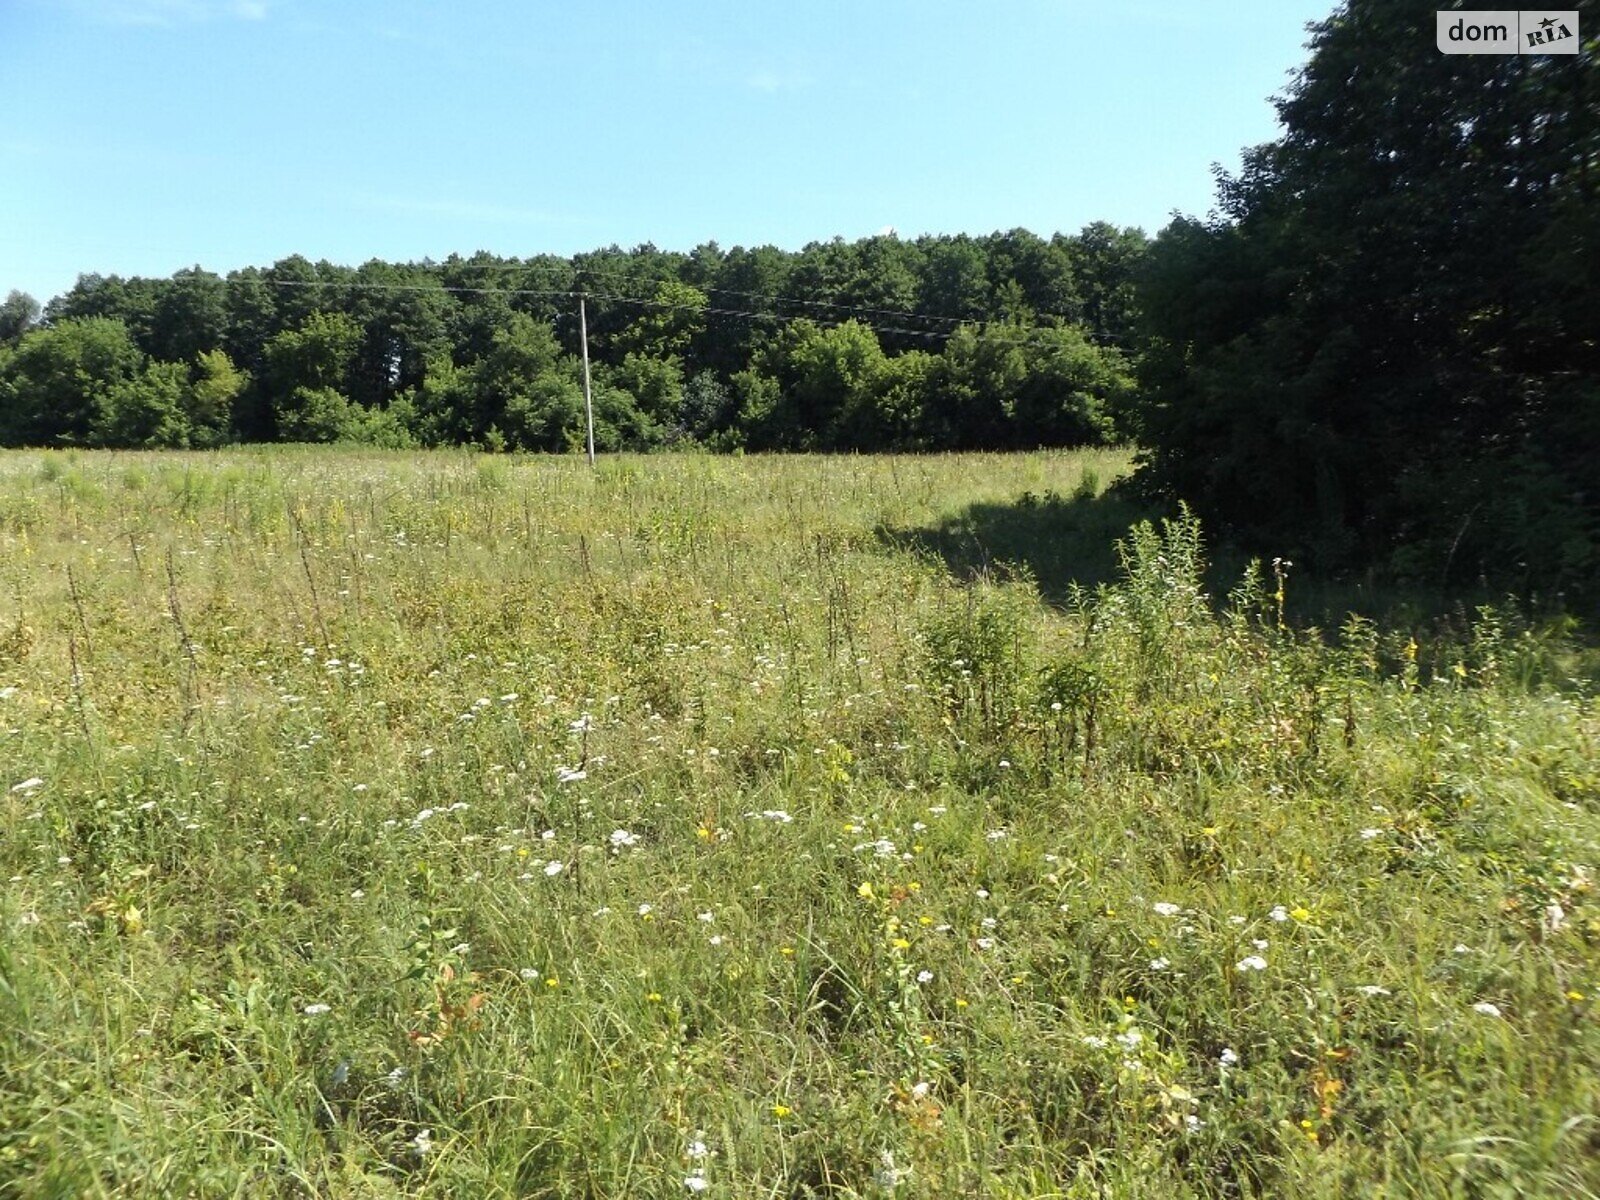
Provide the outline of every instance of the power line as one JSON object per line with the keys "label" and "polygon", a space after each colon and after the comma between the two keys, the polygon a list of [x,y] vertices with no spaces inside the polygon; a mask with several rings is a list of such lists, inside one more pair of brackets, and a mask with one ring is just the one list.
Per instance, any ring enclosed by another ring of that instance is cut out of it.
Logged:
{"label": "power line", "polygon": [[[877,307],[793,296],[747,291],[706,284],[684,284],[703,293],[725,295],[781,304],[855,312],[957,326],[984,320],[978,316],[954,317],[923,313],[912,310]],[[517,264],[513,263],[452,264],[447,270],[510,271],[564,270],[572,276],[617,280],[625,284],[644,283],[683,282],[675,279],[650,279],[644,276],[632,277],[615,272],[590,268],[563,268],[554,263]],[[1071,314],[1045,312],[1034,314],[1043,319],[1071,320]]]}

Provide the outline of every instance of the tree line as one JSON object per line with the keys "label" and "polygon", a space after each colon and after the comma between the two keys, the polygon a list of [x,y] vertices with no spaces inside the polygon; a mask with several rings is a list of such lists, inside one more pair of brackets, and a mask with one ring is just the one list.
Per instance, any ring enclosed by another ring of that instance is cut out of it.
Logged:
{"label": "tree line", "polygon": [[498,450],[562,451],[584,438],[577,298],[586,306],[597,444],[607,450],[697,443],[716,449],[990,449],[1085,444],[1114,439],[1131,393],[1137,322],[1133,282],[1149,243],[1141,231],[1096,224],[1073,236],[1040,237],[1021,229],[984,237],[873,238],[813,244],[798,252],[703,245],[687,255],[643,247],[516,260],[483,253],[438,263],[371,262],[354,269],[297,257],[220,276],[197,267],[163,279],[86,275],[40,313],[14,293],[0,318],[0,444],[202,448],[234,440],[347,441],[392,446],[470,444]]}
{"label": "tree line", "polygon": [[1239,173],[1218,173],[1216,208],[1203,219],[1179,215],[1155,237],[1102,223],[1046,239],[1027,232],[815,243],[796,253],[705,245],[687,254],[613,248],[577,256],[336,267],[295,258],[220,278],[197,268],[163,280],[86,277],[43,310],[15,293],[0,309],[0,444],[209,445],[234,439],[339,440],[540,450],[576,448],[583,424],[574,300],[582,292],[591,322],[599,445],[617,449],[695,443],[718,449],[1003,449],[1133,440],[1141,449],[1132,487],[1166,506],[1182,501],[1245,549],[1309,560],[1323,574],[1371,572],[1447,588],[1479,583],[1595,599],[1600,588],[1600,0],[1580,2],[1581,54],[1443,55],[1435,48],[1433,0],[1346,0],[1310,31],[1307,60],[1277,102],[1283,135],[1245,153]]}

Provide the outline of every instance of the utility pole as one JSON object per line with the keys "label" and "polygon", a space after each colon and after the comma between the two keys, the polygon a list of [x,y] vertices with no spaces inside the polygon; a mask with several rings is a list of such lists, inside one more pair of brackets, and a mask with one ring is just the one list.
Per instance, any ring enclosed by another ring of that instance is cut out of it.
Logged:
{"label": "utility pole", "polygon": [[593,467],[595,463],[594,428],[592,405],[590,370],[587,337],[586,314],[584,295],[580,292],[580,330],[582,350],[583,385],[586,415],[587,437],[587,451],[589,464]]}

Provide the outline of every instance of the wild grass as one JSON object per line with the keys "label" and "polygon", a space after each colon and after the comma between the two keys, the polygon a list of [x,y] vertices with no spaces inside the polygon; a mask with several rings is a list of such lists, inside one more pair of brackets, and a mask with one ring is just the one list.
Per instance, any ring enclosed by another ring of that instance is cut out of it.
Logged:
{"label": "wild grass", "polygon": [[921,458],[621,458],[603,461],[277,450],[206,455],[0,455],[0,1086],[0,1196],[1582,1196],[1600,1193],[1600,902],[1592,886],[1600,821],[1600,711],[1548,643],[1487,612],[1461,638],[1430,644],[1356,620],[1330,642],[1285,623],[1282,579],[1255,573],[1223,604],[1208,597],[1194,523],[1132,529],[1114,582],[1042,600],[1028,570],[985,560],[955,573],[927,536],[997,507],[1026,515],[1092,497],[1128,463],[1119,453]]}

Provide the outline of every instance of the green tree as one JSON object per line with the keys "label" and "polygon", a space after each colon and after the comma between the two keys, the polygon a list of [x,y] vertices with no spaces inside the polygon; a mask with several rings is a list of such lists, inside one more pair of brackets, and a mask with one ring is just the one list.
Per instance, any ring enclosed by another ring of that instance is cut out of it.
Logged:
{"label": "green tree", "polygon": [[1136,346],[1139,326],[1138,278],[1151,243],[1142,230],[1135,227],[1120,228],[1105,222],[1093,222],[1071,238],[1057,239],[1055,245],[1064,251],[1081,301],[1081,321],[1097,339],[1111,342],[1130,353]]}
{"label": "green tree", "polygon": [[138,278],[124,279],[116,275],[81,274],[68,292],[51,300],[45,307],[45,320],[52,324],[72,318],[103,317],[121,321],[140,348],[146,353],[150,353],[150,334],[161,286],[161,281]]}
{"label": "green tree", "polygon": [[[330,427],[331,415],[337,407],[327,398],[330,392],[348,401],[346,390],[362,332],[356,322],[344,313],[312,312],[300,327],[277,334],[264,347],[265,368],[279,436],[295,440],[332,440],[319,435]],[[313,406],[306,414],[298,410],[304,403]],[[308,437],[308,432],[318,432],[318,436]]]}
{"label": "green tree", "polygon": [[190,443],[191,426],[185,408],[185,395],[189,383],[186,369],[179,363],[149,362],[140,373],[115,382],[109,389],[92,422],[87,439],[93,445],[112,448],[187,448]]}
{"label": "green tree", "polygon": [[703,332],[706,320],[705,313],[709,303],[706,293],[695,287],[673,280],[665,280],[654,285],[652,300],[643,305],[639,316],[610,340],[613,353],[618,355],[639,354],[661,359],[682,359]]}
{"label": "green tree", "polygon": [[13,289],[0,304],[0,344],[16,341],[37,324],[41,311],[39,303],[29,294]]}
{"label": "green tree", "polygon": [[786,329],[770,355],[783,389],[781,402],[771,416],[772,428],[780,444],[796,448],[844,448],[850,444],[850,431],[871,424],[866,414],[875,406],[886,359],[872,329],[853,320],[825,329],[808,320],[798,320]]}
{"label": "green tree", "polygon": [[[492,335],[486,356],[459,368],[441,355],[430,361],[426,377],[414,394],[418,434],[427,442],[474,443],[505,448],[557,452],[567,450],[584,435],[584,410],[578,363],[563,352],[548,324],[513,311]],[[606,391],[606,411],[617,418],[612,424],[625,427],[614,392],[633,404],[629,393],[608,386],[596,388],[597,425],[601,408],[600,391]]]}
{"label": "green tree", "polygon": [[1311,553],[1325,565],[1387,564],[1436,584],[1485,575],[1526,586],[1592,584],[1600,567],[1600,492],[1592,484],[1599,451],[1600,306],[1593,304],[1600,183],[1600,103],[1593,57],[1598,13],[1582,24],[1590,42],[1580,56],[1440,55],[1427,36],[1435,6],[1419,0],[1348,0],[1312,32],[1310,59],[1278,106],[1285,136],[1247,153],[1241,174],[1219,179],[1220,217],[1209,223],[1177,221],[1157,240],[1143,288],[1151,341],[1140,373],[1148,399],[1138,413],[1146,482],[1269,551]]}
{"label": "green tree", "polygon": [[641,416],[651,427],[675,422],[681,409],[684,386],[682,363],[678,356],[660,358],[630,352],[618,367],[610,369],[606,376],[609,382],[631,394]]}
{"label": "green tree", "polygon": [[982,247],[965,234],[954,237],[925,238],[918,241],[926,263],[921,285],[920,310],[930,315],[962,320],[981,319],[989,315],[991,295],[987,258]]}
{"label": "green tree", "polygon": [[63,318],[28,332],[9,350],[0,369],[0,444],[15,446],[80,445],[87,444],[113,390],[136,376],[144,360],[127,327],[119,320],[103,317]]}
{"label": "green tree", "polygon": [[250,375],[236,367],[224,350],[201,352],[197,357],[184,394],[184,405],[190,428],[190,444],[199,447],[213,447],[230,439],[235,406],[249,385]]}
{"label": "green tree", "polygon": [[992,449],[1012,444],[1016,399],[1029,373],[1021,328],[1006,326],[983,332],[973,325],[962,325],[946,342],[932,386],[932,400],[924,407],[922,437],[930,446],[942,449]]}
{"label": "green tree", "polygon": [[158,282],[146,347],[151,357],[169,362],[192,363],[200,353],[223,348],[227,338],[229,319],[227,288],[221,277],[197,267],[176,272],[170,280]]}
{"label": "green tree", "polygon": [[700,371],[684,382],[676,420],[670,434],[671,439],[687,438],[706,444],[713,444],[736,422],[737,400],[732,390],[711,371]]}
{"label": "green tree", "polygon": [[1017,228],[1005,233],[996,233],[983,240],[982,245],[987,255],[989,280],[995,299],[995,317],[1005,320],[1039,317],[1077,321],[1082,317],[1083,301],[1077,288],[1072,258],[1063,240],[1048,241],[1025,229]]}
{"label": "green tree", "polygon": [[910,350],[885,360],[879,373],[870,406],[860,405],[848,408],[841,423],[845,431],[844,440],[848,445],[865,450],[903,450],[920,448],[926,411],[933,400],[939,365],[939,355],[920,350]]}
{"label": "green tree", "polygon": [[[737,247],[727,253],[719,264],[714,287],[707,290],[718,307],[761,315],[795,314],[795,307],[771,299],[788,293],[793,257],[770,245],[749,249]],[[710,320],[695,353],[696,364],[728,379],[748,366],[775,323],[756,319],[722,318]]]}
{"label": "green tree", "polygon": [[1077,446],[1109,443],[1117,436],[1117,417],[1126,409],[1133,391],[1133,377],[1125,356],[1113,348],[1097,346],[1076,326],[1042,327],[1027,331],[1024,351],[1028,371],[1018,390],[1013,415],[1014,430],[1009,442],[1015,446]]}
{"label": "green tree", "polygon": [[428,359],[448,350],[447,333],[454,301],[433,273],[410,267],[397,267],[376,260],[363,265],[355,274],[354,282],[364,286],[353,290],[350,314],[362,331],[350,365],[350,397],[369,408],[384,408],[395,395],[414,387],[421,381]]}
{"label": "green tree", "polygon": [[769,450],[781,447],[788,432],[778,418],[782,408],[782,394],[779,380],[755,366],[733,373],[730,382],[736,416],[730,439],[733,445],[746,446],[758,450]]}

